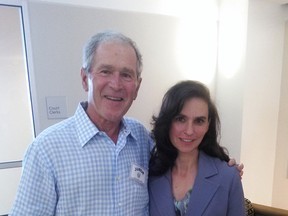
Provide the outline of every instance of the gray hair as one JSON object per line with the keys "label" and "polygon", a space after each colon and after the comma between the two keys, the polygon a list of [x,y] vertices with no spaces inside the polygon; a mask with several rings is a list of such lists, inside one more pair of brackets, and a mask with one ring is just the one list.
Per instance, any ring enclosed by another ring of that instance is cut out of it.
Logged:
{"label": "gray hair", "polygon": [[134,50],[136,55],[137,61],[137,66],[136,70],[138,79],[139,77],[140,79],[143,65],[142,60],[142,56],[136,44],[133,40],[126,36],[121,33],[112,31],[106,31],[95,34],[91,37],[86,44],[83,49],[82,64],[82,66],[86,73],[90,73],[93,62],[93,58],[97,49],[102,43],[107,42],[114,42],[112,41],[124,43],[131,46]]}

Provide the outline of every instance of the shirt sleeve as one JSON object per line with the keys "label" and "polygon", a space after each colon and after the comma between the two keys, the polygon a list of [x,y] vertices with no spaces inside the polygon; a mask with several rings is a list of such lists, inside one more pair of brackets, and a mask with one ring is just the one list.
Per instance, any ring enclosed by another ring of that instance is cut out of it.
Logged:
{"label": "shirt sleeve", "polygon": [[47,158],[44,151],[37,144],[39,143],[32,143],[29,147],[26,153],[23,161],[22,174],[15,201],[9,215],[13,216],[15,215],[20,216],[29,215],[38,216],[43,215],[47,216],[50,215],[54,215],[57,199],[57,195],[56,191],[55,182],[53,175],[52,169],[49,168],[49,163],[47,162]]}
{"label": "shirt sleeve", "polygon": [[149,133],[149,139],[150,153],[155,145],[155,143],[152,137],[152,135],[153,134]]}

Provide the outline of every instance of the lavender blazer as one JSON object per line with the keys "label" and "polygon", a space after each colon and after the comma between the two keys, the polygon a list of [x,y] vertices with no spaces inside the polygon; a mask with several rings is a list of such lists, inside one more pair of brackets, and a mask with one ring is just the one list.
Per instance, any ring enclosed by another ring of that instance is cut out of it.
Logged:
{"label": "lavender blazer", "polygon": [[[209,156],[200,150],[199,159],[198,171],[188,205],[187,216],[245,216],[245,210],[243,189],[239,172],[235,167],[229,167],[227,163],[216,158]],[[150,216],[175,216],[174,202],[173,199],[171,179],[171,171],[168,171],[165,175],[158,177],[150,177],[149,182]]]}

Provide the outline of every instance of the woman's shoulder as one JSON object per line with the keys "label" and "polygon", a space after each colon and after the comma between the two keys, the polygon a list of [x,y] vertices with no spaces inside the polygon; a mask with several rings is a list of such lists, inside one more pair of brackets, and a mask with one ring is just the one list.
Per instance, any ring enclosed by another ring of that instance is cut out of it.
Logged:
{"label": "woman's shoulder", "polygon": [[201,152],[202,161],[203,159],[208,163],[210,163],[210,166],[214,166],[218,174],[226,176],[228,175],[232,175],[237,174],[239,175],[239,171],[238,171],[236,166],[229,166],[227,162],[216,157],[214,157],[210,156],[203,152]]}
{"label": "woman's shoulder", "polygon": [[171,172],[170,170],[165,173],[165,174],[157,176],[149,176],[148,181],[150,185],[156,185],[160,184],[160,185],[164,182],[172,183],[171,182]]}

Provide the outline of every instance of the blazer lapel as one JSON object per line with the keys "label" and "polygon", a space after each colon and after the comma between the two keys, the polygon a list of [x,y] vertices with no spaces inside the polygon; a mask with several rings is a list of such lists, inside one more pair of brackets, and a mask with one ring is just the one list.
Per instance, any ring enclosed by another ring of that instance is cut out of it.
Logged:
{"label": "blazer lapel", "polygon": [[[172,190],[171,183],[171,171],[168,171],[165,175],[159,178],[153,180],[151,183],[150,189],[151,199],[154,199],[156,206],[157,204],[157,209],[159,209],[159,216],[175,216],[175,211],[174,207]],[[156,200],[152,197],[157,197]]]}
{"label": "blazer lapel", "polygon": [[199,158],[198,173],[194,184],[189,203],[187,213],[187,215],[202,215],[205,210],[216,192],[219,186],[219,185],[209,180],[209,177],[219,174],[215,164],[213,160],[204,153],[200,151]]}

